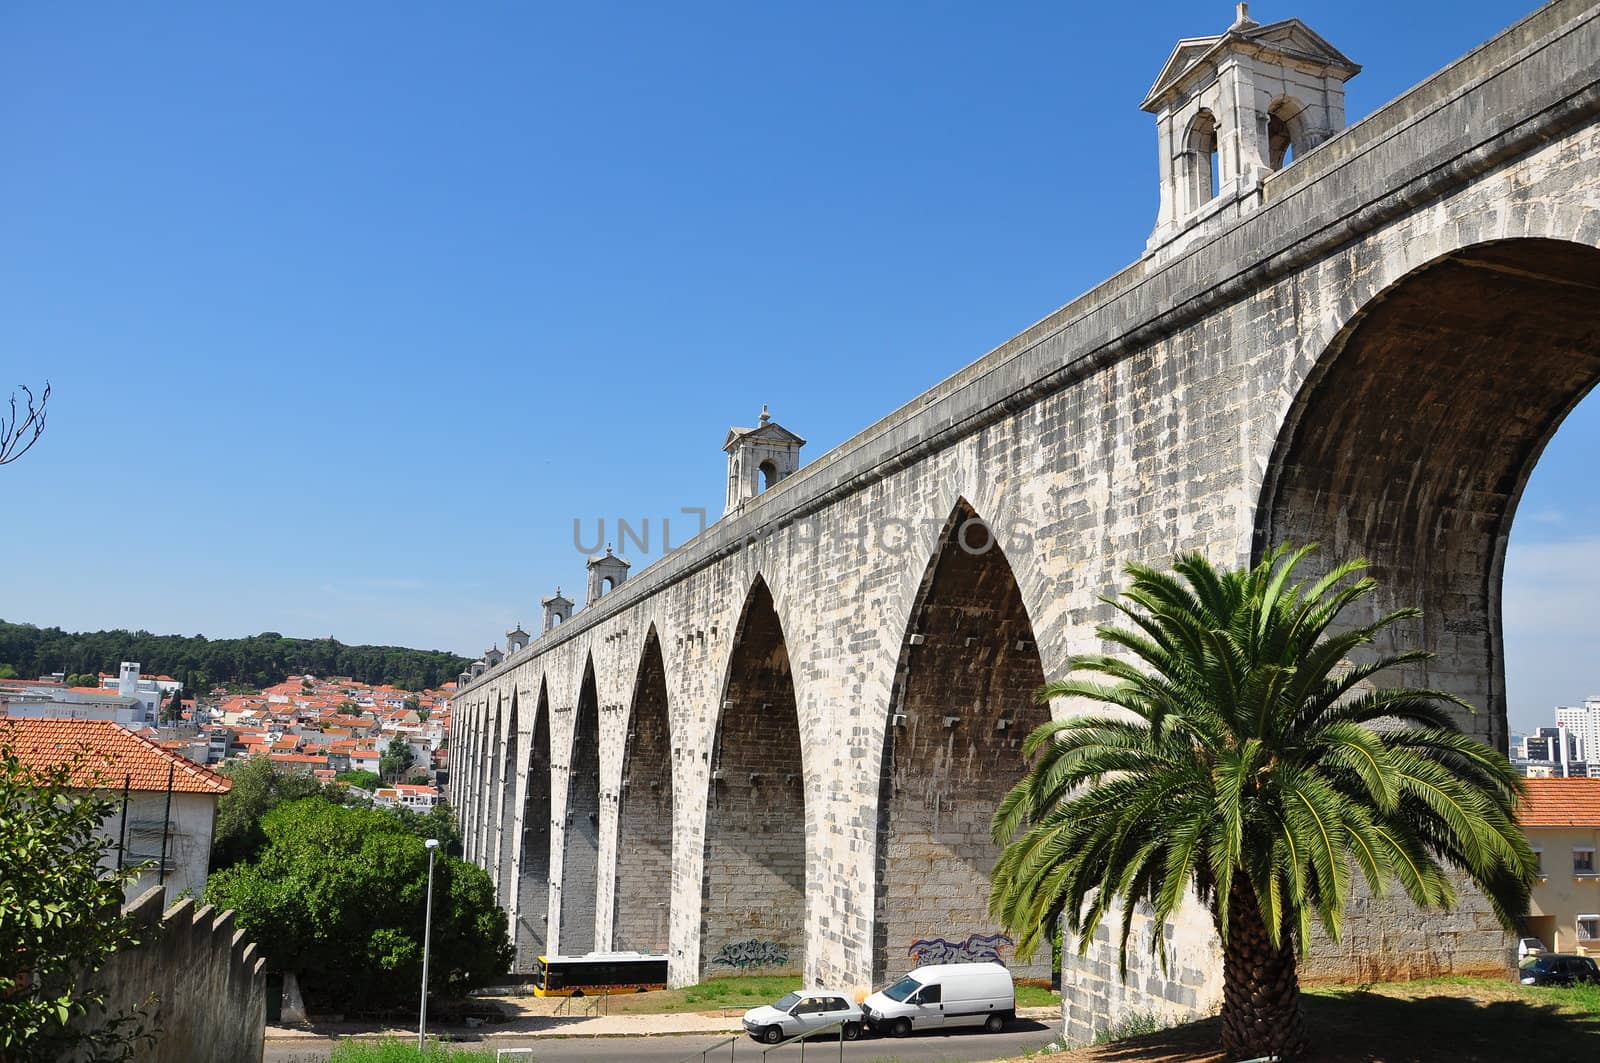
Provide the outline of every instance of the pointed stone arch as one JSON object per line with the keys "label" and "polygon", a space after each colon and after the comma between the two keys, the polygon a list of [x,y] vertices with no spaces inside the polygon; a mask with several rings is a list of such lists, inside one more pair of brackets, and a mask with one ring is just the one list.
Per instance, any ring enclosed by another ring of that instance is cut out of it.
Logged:
{"label": "pointed stone arch", "polygon": [[614,893],[613,948],[663,954],[669,948],[671,887],[674,832],[674,801],[671,718],[665,662],[657,627],[651,622],[643,642],[627,720],[619,807],[616,882]]}
{"label": "pointed stone arch", "polygon": [[1464,246],[1435,257],[1398,278],[1361,305],[1322,351],[1300,387],[1276,437],[1256,508],[1252,554],[1256,560],[1278,542],[1320,542],[1320,565],[1334,558],[1366,556],[1380,591],[1365,603],[1373,615],[1402,604],[1421,606],[1424,617],[1394,634],[1437,654],[1398,679],[1455,693],[1480,711],[1460,719],[1464,728],[1503,752],[1507,742],[1500,592],[1505,551],[1517,502],[1539,456],[1561,422],[1600,377],[1600,249],[1539,237]]}
{"label": "pointed stone arch", "polygon": [[598,872],[600,799],[599,732],[599,699],[592,654],[586,654],[583,675],[578,691],[568,763],[560,916],[560,946],[563,955],[581,955],[595,949]]}
{"label": "pointed stone arch", "polygon": [[708,973],[742,970],[799,971],[804,958],[806,915],[806,809],[797,703],[787,644],[773,596],[763,576],[755,576],[734,633],[711,754],[705,830],[700,952],[702,969]]}
{"label": "pointed stone arch", "polygon": [[[958,499],[924,571],[902,643],[882,746],[873,905],[873,973],[875,981],[964,947],[974,959],[1001,944],[987,910],[989,872],[998,854],[989,837],[990,819],[1001,797],[1023,775],[1022,738],[1050,718],[1049,708],[1035,700],[1045,677],[1033,627],[1011,565],[988,525],[964,497]],[[1048,954],[1026,971],[1032,977],[1050,975]]]}
{"label": "pointed stone arch", "polygon": [[515,822],[518,769],[521,765],[519,757],[519,700],[517,691],[514,686],[511,692],[502,758],[502,775],[496,799],[496,821],[495,880],[497,884],[497,899],[501,907],[510,910],[517,888],[512,872],[517,841]]}
{"label": "pointed stone arch", "polygon": [[491,691],[492,707],[487,709],[488,715],[482,768],[478,791],[480,795],[480,807],[476,817],[479,855],[478,862],[497,882],[498,839],[496,833],[500,776],[504,769],[502,744],[503,700],[499,690]]}
{"label": "pointed stone arch", "polygon": [[550,710],[547,685],[541,676],[533,709],[533,725],[522,768],[525,774],[525,794],[521,820],[521,855],[518,885],[517,919],[513,930],[516,954],[515,966],[518,971],[533,971],[539,954],[544,953],[548,937],[551,832],[551,791]]}

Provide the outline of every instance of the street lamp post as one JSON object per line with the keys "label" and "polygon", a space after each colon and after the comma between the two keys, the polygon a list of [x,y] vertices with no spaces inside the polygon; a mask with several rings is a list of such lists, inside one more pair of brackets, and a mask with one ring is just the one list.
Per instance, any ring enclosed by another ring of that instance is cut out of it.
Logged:
{"label": "street lamp post", "polygon": [[427,1019],[429,957],[431,942],[431,922],[434,860],[439,844],[438,839],[427,839],[424,844],[428,854],[428,874],[421,993],[421,1004],[419,1020],[418,1041],[419,1053],[425,1052],[425,1035]]}

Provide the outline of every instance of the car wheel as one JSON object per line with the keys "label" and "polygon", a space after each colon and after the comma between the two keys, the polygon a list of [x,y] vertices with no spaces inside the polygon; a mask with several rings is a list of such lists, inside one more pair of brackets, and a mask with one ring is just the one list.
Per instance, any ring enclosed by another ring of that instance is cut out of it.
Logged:
{"label": "car wheel", "polygon": [[906,1037],[910,1035],[912,1031],[912,1026],[910,1020],[906,1018],[901,1018],[893,1024],[892,1031],[894,1036],[899,1037]]}
{"label": "car wheel", "polygon": [[843,1027],[843,1036],[845,1040],[853,1041],[859,1038],[862,1032],[860,1023],[846,1023]]}
{"label": "car wheel", "polygon": [[989,1033],[998,1033],[1003,1030],[1005,1023],[1005,1019],[1003,1015],[998,1013],[992,1013],[986,1019],[984,1029]]}
{"label": "car wheel", "polygon": [[763,1039],[767,1044],[776,1044],[783,1040],[783,1032],[781,1027],[777,1025],[771,1025],[764,1030]]}

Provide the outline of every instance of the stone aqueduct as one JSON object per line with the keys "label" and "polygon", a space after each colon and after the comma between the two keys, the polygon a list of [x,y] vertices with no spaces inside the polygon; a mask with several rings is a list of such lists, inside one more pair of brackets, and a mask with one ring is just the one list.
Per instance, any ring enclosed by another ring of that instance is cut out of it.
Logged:
{"label": "stone aqueduct", "polygon": [[[1600,1],[1556,0],[1356,125],[1342,129],[1342,82],[1358,69],[1295,19],[1260,27],[1242,16],[1224,35],[1182,41],[1146,103],[1162,132],[1162,215],[1147,256],[822,457],[750,496],[755,474],[730,474],[730,511],[722,520],[527,645],[520,636],[462,676],[451,752],[452,798],[463,819],[468,856],[492,873],[515,928],[519,965],[538,954],[624,947],[668,952],[675,983],[694,981],[721,961],[793,965],[812,979],[863,986],[907,965],[911,942],[995,932],[985,913],[988,819],[998,795],[1020,775],[1019,740],[1038,721],[1071,705],[1034,706],[1029,693],[1076,653],[1100,648],[1094,630],[1122,564],[1198,549],[1219,562],[1246,563],[1285,538],[1370,557],[1389,601],[1421,603],[1427,616],[1404,635],[1439,655],[1414,678],[1455,691],[1479,708],[1465,726],[1503,749],[1506,724],[1500,621],[1500,576],[1516,500],[1546,440],[1600,375]],[[1454,914],[1421,917],[1389,899],[1363,902],[1341,944],[1318,943],[1313,974],[1368,978],[1390,971],[1504,969],[1506,943],[1484,908],[1467,899]],[[1214,937],[1194,904],[1166,933],[1174,954],[1165,974],[1142,950],[1124,982],[1105,940],[1064,958],[1069,1033],[1082,1034],[1129,1008],[1204,1009],[1220,995]]]}

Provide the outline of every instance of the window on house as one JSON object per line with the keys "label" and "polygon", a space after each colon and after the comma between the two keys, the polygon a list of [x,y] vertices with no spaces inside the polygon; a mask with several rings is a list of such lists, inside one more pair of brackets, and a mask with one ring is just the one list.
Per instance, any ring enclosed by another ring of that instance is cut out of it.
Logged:
{"label": "window on house", "polygon": [[1540,877],[1544,877],[1545,873],[1543,862],[1542,849],[1534,848],[1533,852],[1535,859],[1535,866],[1536,874]]}
{"label": "window on house", "polygon": [[1595,873],[1595,850],[1591,848],[1573,849],[1573,874],[1578,875],[1591,875]]}
{"label": "window on house", "polygon": [[1585,914],[1577,916],[1577,937],[1580,942],[1592,942],[1600,939],[1600,914]]}

